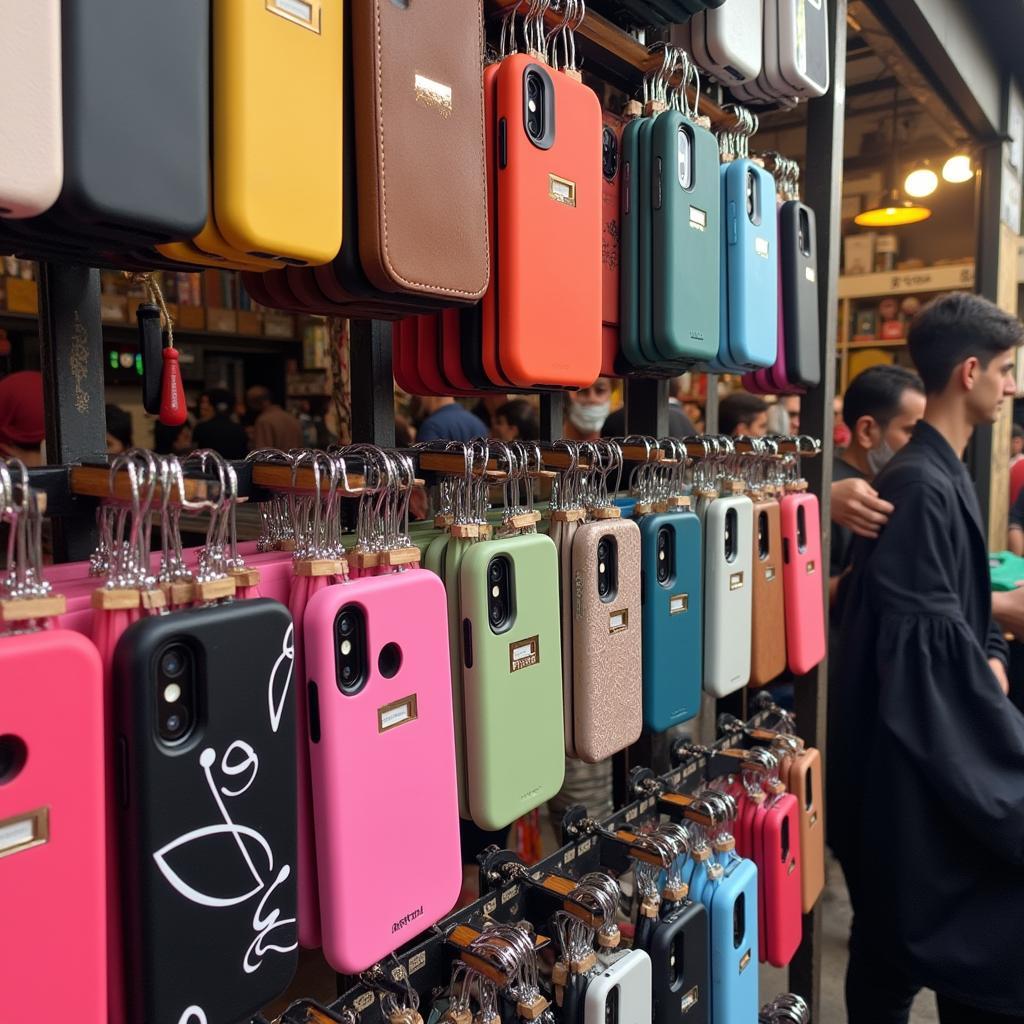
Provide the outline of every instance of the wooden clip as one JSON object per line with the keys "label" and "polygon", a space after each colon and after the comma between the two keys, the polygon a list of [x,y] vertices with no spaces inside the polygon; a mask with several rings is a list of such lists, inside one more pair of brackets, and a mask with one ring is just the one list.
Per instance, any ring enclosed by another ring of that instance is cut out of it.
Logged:
{"label": "wooden clip", "polygon": [[579,960],[575,960],[570,963],[570,968],[573,974],[584,974],[588,972],[596,966],[597,960],[596,952],[591,951]]}
{"label": "wooden clip", "polygon": [[528,1002],[519,1001],[516,1008],[518,1016],[525,1020],[532,1021],[537,1019],[549,1008],[550,1004],[548,1000],[539,993]]}
{"label": "wooden clip", "polygon": [[637,835],[629,830],[621,829],[616,832],[617,837],[629,846],[629,855],[635,859],[651,864],[660,868],[664,866],[661,856],[655,852],[635,845],[637,841]]}
{"label": "wooden clip", "polygon": [[651,507],[651,511],[658,514],[667,512],[669,509],[669,505],[667,500],[660,500],[652,503]]}
{"label": "wooden clip", "polygon": [[663,462],[665,459],[665,453],[663,449],[659,448],[649,448],[639,445],[626,445],[621,448],[622,456],[625,461],[636,462]]}
{"label": "wooden clip", "polygon": [[379,567],[381,563],[381,556],[380,552],[360,550],[361,549],[353,549],[348,556],[348,561],[352,568],[358,571],[362,571]]}
{"label": "wooden clip", "polygon": [[535,525],[541,521],[541,514],[537,511],[531,511],[529,512],[516,514],[510,517],[506,520],[506,524],[516,529],[524,529]]}
{"label": "wooden clip", "polygon": [[678,495],[669,497],[666,502],[667,507],[671,509],[690,509],[693,504],[689,495]]}
{"label": "wooden clip", "polygon": [[643,107],[640,101],[631,98],[625,105],[623,110],[622,117],[626,120],[633,120],[643,115]]}
{"label": "wooden clip", "polygon": [[640,907],[640,915],[652,919],[658,919],[660,912],[660,899],[647,897],[642,900]]}
{"label": "wooden clip", "polygon": [[450,528],[450,533],[453,538],[462,539],[476,539],[480,537],[480,525],[476,523],[453,523]]}
{"label": "wooden clip", "polygon": [[[104,499],[113,499],[126,503],[133,502],[131,479],[126,469],[113,474],[113,488],[111,484],[111,470],[102,466],[72,466],[70,472],[70,489],[76,495]],[[208,500],[210,496],[210,481],[185,477],[184,482],[184,498],[191,503]],[[152,494],[153,503],[158,506],[164,501],[161,485],[158,481],[155,485],[146,484],[139,487],[139,493],[148,496]],[[179,502],[181,498],[178,486],[173,484],[169,501]]]}
{"label": "wooden clip", "polygon": [[644,502],[637,502],[634,506],[633,513],[634,517],[638,517],[650,514],[655,510],[655,504]]}
{"label": "wooden clip", "polygon": [[573,508],[571,509],[556,509],[551,511],[550,516],[551,520],[556,522],[560,521],[565,522],[578,522],[585,519],[587,514],[585,509],[579,508]]}
{"label": "wooden clip", "polygon": [[254,587],[259,585],[261,581],[261,575],[259,569],[248,568],[234,568],[229,570],[230,575],[234,578],[238,588],[250,587]]}
{"label": "wooden clip", "polygon": [[387,549],[381,553],[381,564],[390,567],[415,564],[419,562],[421,557],[421,553],[419,548],[413,546],[404,548]]}
{"label": "wooden clip", "polygon": [[434,527],[438,529],[445,529],[451,526],[454,522],[454,516],[450,514],[439,514],[434,517]]}
{"label": "wooden clip", "polygon": [[677,885],[666,885],[662,892],[662,897],[665,902],[680,902],[686,898],[688,894],[688,885],[682,882]]}
{"label": "wooden clip", "polygon": [[160,583],[160,588],[164,594],[166,602],[170,605],[179,607],[193,603],[195,591],[193,581],[177,581]]}
{"label": "wooden clip", "polygon": [[668,792],[661,795],[658,800],[667,808],[681,813],[686,818],[706,827],[711,827],[714,823],[709,816],[697,810],[692,806],[694,798],[688,795]]}
{"label": "wooden clip", "polygon": [[235,596],[236,583],[233,577],[225,576],[213,580],[197,581],[194,585],[194,601],[199,602],[206,602]]}
{"label": "wooden clip", "polygon": [[592,507],[589,511],[591,519],[596,520],[607,520],[621,518],[621,509],[617,506],[599,506],[597,507]]}
{"label": "wooden clip", "polygon": [[57,593],[42,597],[30,597],[12,598],[0,600],[0,621],[7,623],[12,623],[45,618],[50,618],[64,614],[66,610],[66,597]]}
{"label": "wooden clip", "polygon": [[138,588],[111,588],[101,587],[93,591],[91,597],[91,607],[95,610],[111,611],[116,610],[133,610],[139,608],[141,603],[141,594]]}
{"label": "wooden clip", "polygon": [[150,589],[142,590],[140,594],[140,606],[144,609],[150,611],[159,611],[167,608],[167,598],[164,592],[159,586]]}
{"label": "wooden clip", "polygon": [[295,576],[306,577],[340,576],[348,574],[348,565],[346,559],[343,557],[334,559],[304,559],[296,560],[292,565]]}

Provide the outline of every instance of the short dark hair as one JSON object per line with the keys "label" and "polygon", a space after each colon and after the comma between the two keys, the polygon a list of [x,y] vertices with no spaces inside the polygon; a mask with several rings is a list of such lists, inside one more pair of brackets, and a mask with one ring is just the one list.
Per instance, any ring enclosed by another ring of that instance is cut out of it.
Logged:
{"label": "short dark hair", "polygon": [[768,412],[768,404],[760,397],[744,392],[735,392],[729,394],[722,399],[719,405],[719,433],[729,436],[740,425],[751,424],[760,414]]}
{"label": "short dark hair", "polygon": [[1013,423],[1011,433],[1012,438],[1024,438],[1024,426],[1017,423]]}
{"label": "short dark hair", "polygon": [[105,404],[106,432],[119,441],[127,449],[133,448],[132,419],[130,413],[114,404]]}
{"label": "short dark hair", "polygon": [[206,393],[210,403],[216,412],[230,414],[234,411],[235,401],[233,394],[227,388],[214,388]]}
{"label": "short dark hair", "polygon": [[525,441],[536,441],[539,437],[539,419],[536,411],[532,403],[525,399],[513,399],[500,406],[494,413],[494,418],[501,417],[510,425],[518,427],[518,440]]}
{"label": "short dark hair", "polygon": [[884,429],[899,412],[904,392],[910,390],[924,394],[924,386],[920,376],[907,369],[894,365],[876,365],[864,370],[851,381],[843,397],[843,420],[852,432],[862,416],[870,416]]}
{"label": "short dark hair", "polygon": [[923,382],[926,394],[938,393],[945,389],[956,366],[968,358],[976,357],[985,368],[997,354],[1020,345],[1024,342],[1024,326],[1017,317],[1004,311],[984,297],[964,292],[953,292],[931,301],[916,315],[910,326],[907,339],[911,356]]}

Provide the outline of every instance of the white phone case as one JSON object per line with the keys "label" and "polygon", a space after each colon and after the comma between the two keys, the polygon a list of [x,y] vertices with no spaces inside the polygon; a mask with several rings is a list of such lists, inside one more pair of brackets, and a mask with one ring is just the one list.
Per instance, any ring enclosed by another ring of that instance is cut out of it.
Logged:
{"label": "white phone case", "polygon": [[[650,1024],[652,1017],[652,966],[648,954],[641,950],[630,950],[606,965],[602,973],[592,978],[587,988],[584,1007],[584,1024]],[[617,1011],[610,1020],[606,1017],[607,1003],[615,989],[618,1006]]]}
{"label": "white phone case", "polygon": [[[704,690],[715,697],[724,697],[749,683],[751,660],[753,506],[750,498],[745,495],[728,495],[712,501],[704,512],[705,573]],[[730,511],[735,511],[735,542],[732,558],[726,557],[726,535]]]}
{"label": "white phone case", "polygon": [[63,158],[60,0],[0,0],[0,63],[4,76],[4,85],[0,92],[0,217],[25,218],[45,212],[58,198],[63,182]]}
{"label": "white phone case", "polygon": [[829,83],[828,15],[824,0],[776,0],[778,7],[779,65],[782,78],[800,96],[806,98],[820,97],[828,91]]}
{"label": "white phone case", "polygon": [[731,0],[718,9],[709,9],[694,16],[689,24],[693,58],[713,77],[726,85],[741,84],[755,79],[762,70],[763,34],[762,30],[763,0]]}

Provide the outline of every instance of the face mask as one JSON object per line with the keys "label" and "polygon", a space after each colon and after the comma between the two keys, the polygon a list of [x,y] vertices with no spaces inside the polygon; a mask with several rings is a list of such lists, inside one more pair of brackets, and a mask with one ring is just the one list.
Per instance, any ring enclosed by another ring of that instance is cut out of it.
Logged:
{"label": "face mask", "polygon": [[585,404],[569,401],[568,417],[573,426],[582,434],[592,434],[600,432],[610,412],[610,400],[597,404]]}
{"label": "face mask", "polygon": [[892,459],[895,453],[887,442],[884,439],[878,446],[867,451],[866,457],[869,468],[873,476],[877,476],[881,471]]}

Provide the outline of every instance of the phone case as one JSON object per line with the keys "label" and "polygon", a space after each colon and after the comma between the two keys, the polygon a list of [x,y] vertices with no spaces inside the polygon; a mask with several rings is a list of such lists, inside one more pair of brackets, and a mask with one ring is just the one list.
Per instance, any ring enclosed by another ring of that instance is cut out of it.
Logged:
{"label": "phone case", "polygon": [[[617,1021],[623,1024],[647,1024],[652,1018],[652,966],[650,957],[643,950],[631,949],[618,956],[601,971],[589,980],[584,1001],[583,1024],[606,1024],[610,1021]],[[617,1011],[609,1010],[609,998],[614,998]]]}
{"label": "phone case", "polygon": [[[595,764],[636,742],[642,732],[642,624],[640,576],[641,536],[636,522],[620,518],[594,521],[581,525],[572,540],[573,620],[573,744],[577,758]],[[618,575],[617,590],[606,602],[598,593],[598,544],[609,537],[617,544]]]}
{"label": "phone case", "polygon": [[621,364],[619,349],[620,261],[622,185],[621,151],[624,120],[606,110],[603,114],[602,141],[602,355],[601,376],[619,377]]}
{"label": "phone case", "polygon": [[821,376],[820,328],[818,312],[817,254],[816,224],[814,211],[803,203],[793,200],[781,204],[779,212],[783,314],[785,325],[785,371],[789,381],[799,386],[810,388],[818,386]]}
{"label": "phone case", "polygon": [[638,237],[638,336],[642,367],[658,369],[659,357],[654,344],[653,307],[653,243],[652,136],[655,117],[641,118],[637,147],[636,173],[638,177],[637,196],[639,215],[637,223]]}
{"label": "phone case", "polygon": [[472,819],[469,785],[469,762],[467,730],[466,691],[467,682],[464,670],[463,634],[464,626],[463,602],[461,588],[461,566],[463,558],[473,542],[466,539],[450,536],[443,555],[442,576],[446,590],[455,747],[458,790],[459,813],[462,818]]}
{"label": "phone case", "polygon": [[753,507],[755,535],[752,562],[752,626],[750,683],[752,687],[765,685],[775,679],[785,671],[787,663],[786,644],[786,624],[783,585],[780,505],[774,500],[756,502]]}
{"label": "phone case", "polygon": [[[316,825],[324,954],[336,971],[352,974],[365,969],[431,926],[454,907],[462,881],[445,591],[436,575],[415,569],[325,588],[311,598],[305,614],[306,671],[312,707],[319,707],[318,721],[311,720],[310,750]],[[335,624],[341,609],[355,604],[365,614],[368,678],[358,694],[346,695],[337,683]],[[402,795],[402,828],[409,835],[431,836],[411,864],[403,844],[390,841],[387,834],[395,827],[394,806],[380,795],[388,791]],[[387,645],[399,646],[398,672],[382,672],[377,663]],[[367,885],[374,877],[384,884]]]}
{"label": "phone case", "polygon": [[5,69],[6,87],[0,94],[0,216],[15,218],[31,217],[43,213],[52,206],[60,193],[63,179],[63,152],[61,52],[61,0],[41,0],[28,4],[13,0],[0,0],[0,22],[4,27],[0,37],[0,66]]}
{"label": "phone case", "polygon": [[[5,762],[4,784],[0,786],[0,905],[4,907],[0,941],[4,1017],[11,1022],[39,1019],[42,1004],[54,997],[53,969],[59,965],[63,981],[76,996],[76,1016],[81,1013],[88,1024],[107,1024],[107,804],[105,774],[106,756],[103,671],[97,649],[87,638],[71,630],[57,629],[0,638],[0,703],[3,709],[0,761]],[[110,953],[120,955],[115,944]]]}
{"label": "phone case", "polygon": [[[376,0],[351,6],[355,71],[360,254],[365,272],[374,285],[382,290],[443,299],[450,304],[480,300],[489,281],[482,60],[484,46],[481,5],[473,0],[449,0],[399,5],[387,0]],[[431,181],[444,187],[425,187]]]}
{"label": "phone case", "polygon": [[732,0],[717,10],[709,10],[697,13],[689,23],[691,50],[695,60],[710,74],[725,85],[741,84],[755,79],[762,69],[763,32],[762,28],[763,0]]}
{"label": "phone case", "polygon": [[716,1024],[748,1024],[758,1018],[758,928],[756,907],[758,883],[758,870],[750,860],[738,859],[718,882],[711,895],[710,910],[710,954],[712,997],[712,1021]]}
{"label": "phone case", "polygon": [[827,11],[824,0],[765,0],[765,67],[772,85],[776,86],[780,92],[807,98],[819,97],[827,92],[829,84],[829,53]]}
{"label": "phone case", "polygon": [[706,909],[700,902],[687,901],[670,915],[661,919],[654,929],[648,948],[652,970],[652,1024],[673,1024],[682,1018],[689,1024],[709,1024],[711,1017],[711,985],[709,969],[709,921]]}
{"label": "phone case", "polygon": [[[699,712],[701,699],[703,648],[702,636],[703,546],[700,520],[694,513],[687,511],[643,516],[639,522],[642,549],[643,719],[646,729],[659,732],[694,718]],[[658,533],[664,526],[672,530],[674,547],[671,573],[665,584],[658,580]]]}
{"label": "phone case", "polygon": [[[498,307],[500,364],[505,377],[518,386],[588,387],[599,376],[601,364],[601,109],[593,90],[524,53],[503,59],[497,73],[498,133],[504,132],[504,150],[498,154]],[[548,92],[554,134],[543,149],[529,139],[524,122],[527,71],[540,75]]]}
{"label": "phone case", "polygon": [[[775,362],[777,343],[778,263],[775,248],[778,243],[777,210],[774,179],[766,170],[749,160],[742,159],[723,165],[722,192],[726,237],[728,292],[728,333],[720,350],[726,351],[728,364],[738,371],[770,366]],[[753,180],[757,196],[757,205],[753,217],[748,214],[746,190],[749,175]]]}
{"label": "phone case", "polygon": [[804,675],[822,661],[825,655],[824,595],[822,579],[820,514],[817,496],[809,493],[792,493],[784,496],[781,502],[781,519],[783,546],[787,652],[790,671],[797,675]]}
{"label": "phone case", "polygon": [[[749,680],[751,663],[752,557],[753,505],[746,495],[732,495],[718,498],[709,504],[703,520],[705,566],[704,689],[713,696],[722,697],[745,686]],[[729,560],[725,549],[730,510],[735,510],[736,540],[733,559]]]}
{"label": "phone case", "polygon": [[649,211],[640,206],[640,137],[645,118],[629,120],[624,126],[621,142],[621,208],[619,329],[622,360],[627,367],[633,369],[644,367],[647,363],[640,346],[640,245],[641,221],[645,218],[649,219]]}
{"label": "phone case", "polygon": [[800,944],[802,937],[802,898],[800,840],[797,804],[792,794],[782,793],[769,799],[763,820],[763,858],[757,862],[762,875],[765,929],[762,951],[765,959],[775,967],[787,966]]}
{"label": "phone case", "polygon": [[[710,359],[718,352],[720,329],[719,269],[721,240],[718,144],[711,132],[686,119],[679,111],[668,110],[655,117],[651,130],[652,246],[652,329],[655,354],[663,361],[680,364]],[[680,137],[687,137],[692,158],[692,181],[684,183],[680,166]]]}
{"label": "phone case", "polygon": [[[129,626],[116,647],[113,671],[117,705],[122,786],[122,843],[125,886],[130,1018],[160,1024],[196,1020],[222,1021],[246,1018],[288,988],[297,964],[296,903],[296,758],[292,621],[285,607],[270,599],[255,599],[146,617]],[[157,741],[156,661],[162,648],[175,641],[191,647],[197,664],[199,724],[189,736],[171,748]]]}
{"label": "phone case", "polygon": [[[295,264],[322,264],[334,258],[341,244],[342,110],[342,0],[309,0],[301,5],[275,0],[260,4],[240,4],[215,0],[213,7],[214,86],[213,163],[215,225],[227,244],[247,258],[280,258]],[[304,201],[294,202],[298,189]],[[266,73],[271,66],[279,73]]]}
{"label": "phone case", "polygon": [[[103,242],[118,243],[128,248],[191,237],[202,227],[208,205],[209,101],[209,0],[188,0],[182,5],[169,5],[158,0],[142,0],[126,12],[120,0],[77,0],[61,4],[61,43],[63,179],[59,198],[44,214],[23,223],[35,237],[56,239],[77,238],[93,249]],[[136,131],[111,131],[112,125],[139,125]]]}
{"label": "phone case", "polygon": [[823,784],[820,752],[814,748],[805,748],[789,760],[785,781],[789,791],[795,798],[798,806],[801,859],[801,900],[803,913],[810,913],[825,887],[824,858]]}
{"label": "phone case", "polygon": [[[559,641],[558,574],[554,543],[543,534],[526,534],[470,544],[463,555],[458,576],[462,618],[460,647],[463,667],[466,758],[469,803],[473,820],[483,829],[498,830],[552,797],[560,790],[564,775],[561,654]],[[514,571],[514,619],[505,631],[496,635],[491,629],[487,613],[487,564],[498,554],[508,557]],[[447,579],[452,586],[450,560]]]}

